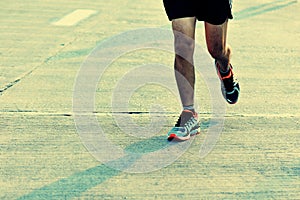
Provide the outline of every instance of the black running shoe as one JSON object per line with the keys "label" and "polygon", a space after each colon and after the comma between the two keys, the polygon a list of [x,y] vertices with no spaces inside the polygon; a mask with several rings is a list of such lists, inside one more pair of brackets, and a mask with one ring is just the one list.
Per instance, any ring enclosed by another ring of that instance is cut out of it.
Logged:
{"label": "black running shoe", "polygon": [[217,71],[218,75],[221,81],[221,87],[222,93],[226,101],[230,104],[234,104],[238,101],[240,90],[239,84],[237,80],[238,79],[235,79],[232,68],[232,66],[230,63],[230,67],[228,71],[224,74],[220,72],[220,66],[218,62],[216,61],[215,60],[215,64]]}

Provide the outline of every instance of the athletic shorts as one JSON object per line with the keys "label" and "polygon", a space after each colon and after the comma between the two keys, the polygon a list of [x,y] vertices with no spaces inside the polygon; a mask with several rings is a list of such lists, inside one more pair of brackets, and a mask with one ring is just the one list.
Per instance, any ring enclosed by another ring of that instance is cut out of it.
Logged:
{"label": "athletic shorts", "polygon": [[212,24],[217,25],[224,23],[227,19],[231,19],[233,18],[231,10],[231,0],[163,0],[164,7],[167,15],[170,21],[174,19],[186,17],[196,17],[200,21],[204,21]]}

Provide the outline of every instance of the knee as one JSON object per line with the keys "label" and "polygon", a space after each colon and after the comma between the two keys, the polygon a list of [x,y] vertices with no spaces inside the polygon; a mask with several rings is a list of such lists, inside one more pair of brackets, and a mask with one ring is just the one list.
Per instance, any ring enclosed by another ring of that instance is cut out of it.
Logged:
{"label": "knee", "polygon": [[195,45],[195,41],[193,39],[189,38],[176,38],[175,40],[175,44],[174,44],[176,56],[182,57],[183,59],[190,60],[192,58],[194,51]]}

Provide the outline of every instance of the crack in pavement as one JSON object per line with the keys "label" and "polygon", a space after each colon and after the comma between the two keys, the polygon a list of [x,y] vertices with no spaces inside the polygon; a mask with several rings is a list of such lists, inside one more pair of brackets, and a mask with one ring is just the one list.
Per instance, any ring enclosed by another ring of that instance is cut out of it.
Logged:
{"label": "crack in pavement", "polygon": [[31,74],[40,67],[44,64],[48,63],[52,58],[60,54],[64,49],[75,41],[76,41],[77,38],[75,38],[69,42],[65,43],[67,45],[65,45],[52,55],[43,60],[41,64],[39,64],[19,77],[5,85],[3,88],[0,88],[0,96],[9,89],[15,86],[16,85]]}

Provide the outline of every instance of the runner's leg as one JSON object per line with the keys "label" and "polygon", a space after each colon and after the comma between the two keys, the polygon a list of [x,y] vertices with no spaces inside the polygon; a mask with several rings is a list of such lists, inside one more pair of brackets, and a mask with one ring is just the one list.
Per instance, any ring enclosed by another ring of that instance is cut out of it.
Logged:
{"label": "runner's leg", "polygon": [[223,24],[217,25],[215,25],[205,22],[205,32],[207,47],[209,52],[214,59],[220,64],[222,72],[223,71],[227,71],[229,68],[230,60],[231,50],[230,46],[226,43],[227,31],[228,20],[226,20]]}
{"label": "runner's leg", "polygon": [[189,106],[194,104],[194,93],[195,77],[195,73],[193,63],[193,58],[195,43],[195,35],[196,17],[187,17],[185,18],[181,18],[172,20],[172,27],[174,35],[175,59],[174,64],[176,81],[183,106]]}

